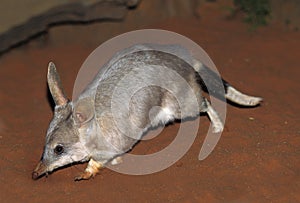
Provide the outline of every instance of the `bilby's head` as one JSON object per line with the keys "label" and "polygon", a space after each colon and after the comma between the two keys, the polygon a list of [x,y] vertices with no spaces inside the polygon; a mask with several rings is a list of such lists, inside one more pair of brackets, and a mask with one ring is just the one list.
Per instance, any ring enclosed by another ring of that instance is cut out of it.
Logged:
{"label": "bilby's head", "polygon": [[54,115],[47,132],[46,141],[41,159],[32,174],[32,179],[37,179],[43,175],[48,173],[57,168],[76,162],[85,161],[89,159],[89,154],[81,137],[79,131],[87,126],[89,121],[93,118],[92,102],[87,99],[84,99],[74,104],[68,100],[64,93],[59,77],[54,64],[50,62],[48,68],[48,72],[47,79],[49,88],[55,104]]}

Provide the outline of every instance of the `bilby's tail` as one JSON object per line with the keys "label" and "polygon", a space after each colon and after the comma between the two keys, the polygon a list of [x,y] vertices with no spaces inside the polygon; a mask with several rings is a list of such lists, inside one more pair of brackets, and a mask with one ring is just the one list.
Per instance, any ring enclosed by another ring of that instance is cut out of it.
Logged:
{"label": "bilby's tail", "polygon": [[250,96],[242,93],[234,88],[217,74],[213,71],[197,60],[194,64],[194,68],[199,74],[199,80],[201,87],[202,85],[203,90],[216,97],[222,100],[225,100],[225,98],[237,104],[244,106],[255,106],[259,104],[263,99],[259,97]]}

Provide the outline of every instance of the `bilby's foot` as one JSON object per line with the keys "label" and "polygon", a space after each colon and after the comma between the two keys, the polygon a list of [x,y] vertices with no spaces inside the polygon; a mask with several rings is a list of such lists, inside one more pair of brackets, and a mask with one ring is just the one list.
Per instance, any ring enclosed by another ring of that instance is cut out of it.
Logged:
{"label": "bilby's foot", "polygon": [[76,176],[74,180],[77,181],[83,180],[87,180],[95,176],[99,172],[102,167],[103,169],[103,164],[100,162],[98,162],[92,159],[90,159],[90,162],[89,160],[88,165],[84,172],[77,176]]}
{"label": "bilby's foot", "polygon": [[83,172],[74,178],[75,181],[86,180],[87,180],[93,177],[94,175],[92,173],[85,171]]}
{"label": "bilby's foot", "polygon": [[122,157],[119,156],[119,157],[114,158],[111,162],[112,165],[117,165],[122,163],[123,162]]}
{"label": "bilby's foot", "polygon": [[211,105],[209,101],[208,101],[205,97],[203,102],[206,107],[205,111],[208,115],[208,116],[211,121],[213,129],[213,133],[221,133],[223,131],[224,127],[224,125],[222,121],[221,120],[221,119],[218,114]]}

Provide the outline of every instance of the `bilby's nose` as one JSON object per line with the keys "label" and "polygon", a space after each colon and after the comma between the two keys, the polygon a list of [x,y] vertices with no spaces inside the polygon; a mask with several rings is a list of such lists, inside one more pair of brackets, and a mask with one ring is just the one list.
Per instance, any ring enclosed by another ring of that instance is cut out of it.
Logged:
{"label": "bilby's nose", "polygon": [[41,161],[40,161],[32,173],[32,179],[36,180],[37,179],[42,175],[46,173],[47,172],[47,168],[45,164]]}

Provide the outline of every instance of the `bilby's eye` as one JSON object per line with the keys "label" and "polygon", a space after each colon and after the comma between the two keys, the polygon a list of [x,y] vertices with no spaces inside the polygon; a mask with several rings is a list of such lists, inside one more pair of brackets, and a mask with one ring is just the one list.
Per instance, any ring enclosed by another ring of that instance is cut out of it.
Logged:
{"label": "bilby's eye", "polygon": [[64,151],[64,149],[62,145],[57,145],[54,149],[55,154],[59,155],[63,153]]}

